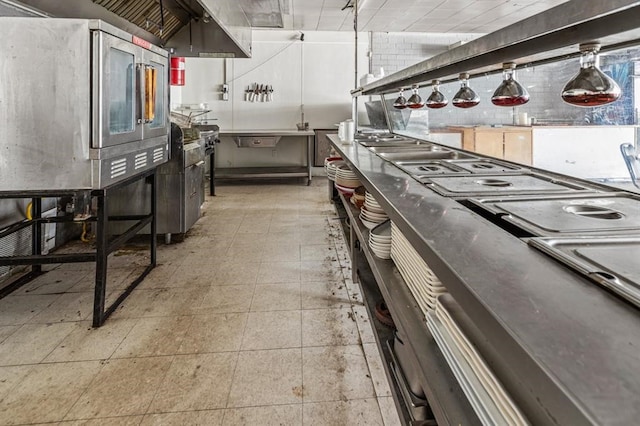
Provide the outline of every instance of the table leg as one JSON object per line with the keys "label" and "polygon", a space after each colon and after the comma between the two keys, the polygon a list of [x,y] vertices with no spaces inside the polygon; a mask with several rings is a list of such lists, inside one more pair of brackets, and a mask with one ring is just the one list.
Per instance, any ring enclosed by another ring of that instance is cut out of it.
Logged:
{"label": "table leg", "polygon": [[307,137],[307,165],[308,177],[307,186],[311,185],[312,178],[313,150],[313,146],[314,136],[310,135],[308,136]]}
{"label": "table leg", "polygon": [[215,196],[215,148],[214,148],[210,155],[210,196]]}

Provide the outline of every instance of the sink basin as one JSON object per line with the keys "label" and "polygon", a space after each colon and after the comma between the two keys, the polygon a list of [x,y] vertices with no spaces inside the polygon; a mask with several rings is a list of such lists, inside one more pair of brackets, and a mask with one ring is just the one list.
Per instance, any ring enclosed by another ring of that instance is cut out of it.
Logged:
{"label": "sink basin", "polygon": [[453,151],[439,150],[436,151],[432,150],[417,150],[413,151],[408,150],[392,152],[382,152],[377,154],[384,159],[392,162],[399,161],[416,161],[431,160],[454,159],[474,158],[471,156]]}

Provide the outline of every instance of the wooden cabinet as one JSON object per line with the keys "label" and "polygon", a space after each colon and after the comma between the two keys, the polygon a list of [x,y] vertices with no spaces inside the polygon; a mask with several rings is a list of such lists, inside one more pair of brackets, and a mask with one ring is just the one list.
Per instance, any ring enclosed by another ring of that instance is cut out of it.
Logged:
{"label": "wooden cabinet", "polygon": [[528,165],[532,165],[532,134],[531,129],[518,127],[461,127],[450,129],[462,132],[463,142],[463,149],[481,154],[522,164]]}

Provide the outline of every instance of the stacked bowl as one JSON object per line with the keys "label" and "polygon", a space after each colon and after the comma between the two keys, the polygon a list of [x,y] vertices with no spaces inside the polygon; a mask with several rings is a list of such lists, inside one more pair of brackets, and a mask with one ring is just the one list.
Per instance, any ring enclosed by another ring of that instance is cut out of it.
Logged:
{"label": "stacked bowl", "polygon": [[355,188],[354,192],[351,198],[351,203],[357,207],[355,208],[361,209],[363,206],[365,201],[365,197],[366,191],[364,186],[360,186],[360,187]]}
{"label": "stacked bowl", "polygon": [[368,229],[372,229],[377,225],[389,219],[387,215],[382,208],[375,199],[369,192],[365,192],[365,200],[359,216],[362,222]]}
{"label": "stacked bowl", "polygon": [[372,228],[369,234],[369,246],[372,252],[378,257],[384,259],[390,259],[392,235],[391,237],[391,220],[387,220]]}
{"label": "stacked bowl", "polygon": [[349,167],[347,164],[344,163],[336,166],[335,175],[335,185],[336,189],[340,192],[346,197],[351,197],[354,192],[356,188],[362,185],[361,183],[353,171]]}
{"label": "stacked bowl", "polygon": [[328,179],[335,182],[336,168],[340,165],[345,164],[341,157],[329,157],[325,159],[324,164]]}

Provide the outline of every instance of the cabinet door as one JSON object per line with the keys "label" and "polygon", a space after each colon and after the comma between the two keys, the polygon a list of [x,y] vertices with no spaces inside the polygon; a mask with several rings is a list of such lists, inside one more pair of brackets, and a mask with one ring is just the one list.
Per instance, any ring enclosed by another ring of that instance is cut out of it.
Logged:
{"label": "cabinet door", "polygon": [[324,161],[329,155],[331,148],[331,146],[327,137],[328,134],[337,133],[337,129],[315,129],[315,148],[314,165],[318,167],[324,166]]}
{"label": "cabinet door", "polygon": [[531,131],[523,131],[521,132],[506,132],[504,135],[504,159],[521,164],[528,165],[532,165],[532,142]]}
{"label": "cabinet door", "polygon": [[481,131],[477,131],[475,135],[475,152],[485,155],[497,158],[503,158],[503,132],[489,131],[485,132]]}

